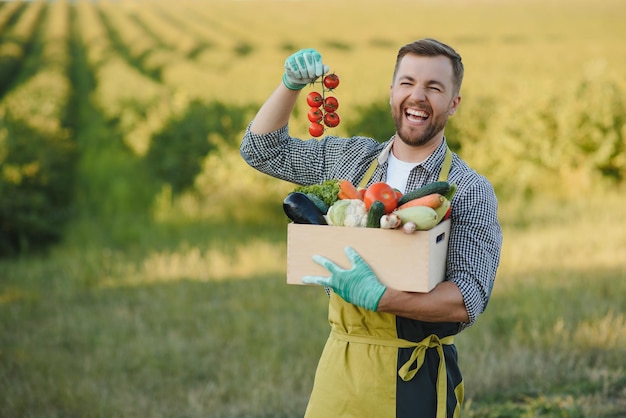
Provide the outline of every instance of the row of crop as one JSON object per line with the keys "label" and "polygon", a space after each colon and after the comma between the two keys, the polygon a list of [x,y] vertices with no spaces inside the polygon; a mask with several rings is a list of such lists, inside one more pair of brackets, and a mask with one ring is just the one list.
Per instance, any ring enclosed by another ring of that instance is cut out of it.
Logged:
{"label": "row of crop", "polygon": [[119,52],[126,56],[127,60],[141,71],[156,79],[160,78],[161,69],[170,63],[193,58],[209,45],[211,41],[198,36],[188,28],[188,20],[176,19],[170,12],[177,9],[170,6],[163,6],[158,3],[153,3],[148,6],[129,2],[117,2],[103,1],[96,6],[102,19],[108,30],[109,35],[114,41]]}
{"label": "row of crop", "polygon": [[[43,29],[34,41],[39,44],[41,48],[33,48],[41,52],[37,59],[23,61],[30,66],[28,73],[33,75],[23,80],[7,93],[1,103],[7,117],[25,124],[45,136],[62,137],[68,136],[64,129],[63,124],[66,108],[70,94],[70,86],[66,73],[69,62],[68,44],[69,40],[69,6],[67,0],[59,0],[52,3],[35,3],[45,5],[45,20],[42,24]],[[34,4],[32,10],[37,9],[37,13],[43,12]]]}
{"label": "row of crop", "polygon": [[[116,140],[121,135],[125,143],[140,159],[136,159],[150,174],[152,182],[163,183],[163,190],[172,190],[175,195],[192,188],[196,178],[202,170],[205,156],[215,149],[217,143],[236,144],[240,133],[252,114],[249,107],[227,105],[209,100],[193,100],[198,97],[187,93],[175,83],[167,84],[149,76],[127,52],[126,43],[131,39],[127,35],[142,27],[137,25],[127,31],[121,29],[135,22],[127,14],[109,10],[105,4],[82,1],[77,5],[76,22],[81,31],[83,46],[87,54],[87,64],[93,75],[95,88],[89,96],[116,133],[109,140]],[[192,58],[176,52],[163,50],[170,55],[170,61],[181,62],[192,64]],[[92,41],[98,48],[109,52],[90,55]],[[103,39],[107,39],[107,47],[103,48]],[[110,195],[108,199],[116,199]]]}
{"label": "row of crop", "polygon": [[[223,78],[223,71],[207,75],[205,66],[195,61],[195,54],[204,47],[205,41],[183,28],[188,22],[179,15],[164,16],[175,9],[154,3],[147,8],[130,2],[91,2],[83,1],[78,3],[77,19],[82,28],[84,47],[91,58],[90,50],[102,49],[103,38],[108,40],[107,49],[109,53],[97,62],[89,58],[89,64],[94,73],[96,88],[93,95],[95,103],[123,135],[125,143],[140,157],[149,151],[153,137],[166,128],[169,123],[179,120],[198,106],[198,102],[215,102],[222,99],[211,92],[219,82],[216,77]],[[160,73],[160,69],[168,69],[163,77],[153,76]],[[199,126],[207,125],[200,121]]]}
{"label": "row of crop", "polygon": [[55,241],[61,236],[64,222],[68,217],[73,188],[73,169],[76,157],[74,144],[69,131],[65,126],[67,108],[71,93],[71,87],[67,77],[69,30],[69,6],[67,0],[58,0],[53,3],[39,3],[28,8],[15,27],[31,28],[35,15],[43,14],[42,29],[33,43],[39,45],[32,51],[39,51],[40,57],[29,56],[24,65],[24,72],[29,75],[9,91],[0,103],[0,145],[3,151],[0,155],[0,196],[0,255]]}
{"label": "row of crop", "polygon": [[[145,18],[147,11],[136,9],[131,14],[117,13],[111,3],[83,0],[72,4],[79,43],[86,53],[89,68],[85,70],[93,74],[95,89],[89,97],[137,156],[143,157],[152,173],[177,192],[192,187],[209,202],[214,192],[215,166],[204,165],[203,157],[214,148],[211,144],[226,140],[234,144],[257,103],[257,94],[267,94],[277,84],[286,51],[264,48],[250,57],[204,51],[203,56],[221,57],[220,66],[205,66],[202,59],[168,47],[165,34],[154,44],[166,57],[162,79],[152,78],[129,54],[133,31],[151,39],[158,30],[156,21]],[[625,87],[621,79],[607,71],[573,78],[569,84],[545,86],[538,95],[531,90],[505,100],[475,84],[468,83],[464,91],[468,98],[451,121],[447,133],[454,148],[493,181],[503,199],[528,196],[538,190],[571,190],[594,186],[598,180],[621,183],[626,175],[624,141]],[[65,138],[69,134],[63,127],[68,85],[63,71],[55,72],[52,67],[67,68],[67,54],[61,45],[67,45],[67,2],[54,2],[47,5],[45,32],[38,41],[44,46],[35,76],[11,92],[2,102],[1,140],[5,147],[21,128],[23,135],[35,136],[47,131],[47,138]],[[348,110],[341,133],[367,134],[385,141],[393,131],[385,98],[369,107],[350,106],[349,93],[365,90],[349,86],[360,74],[346,72],[341,98]],[[199,12],[192,16],[185,14],[196,9],[188,5],[169,17],[176,22],[187,21],[190,33],[202,33],[192,22],[213,21]],[[372,52],[356,49],[346,54],[358,64],[386,54],[381,48]],[[22,179],[40,169],[24,158]],[[296,134],[305,116],[295,114],[292,127]],[[3,170],[13,179],[18,178],[14,163]],[[168,8],[159,2],[159,12],[149,12],[155,17]],[[232,26],[230,19],[223,27]],[[70,151],[70,145],[60,155]]]}
{"label": "row of crop", "polygon": [[[116,51],[132,66],[142,73],[167,86],[168,90],[176,92],[177,96],[203,100],[235,101],[240,105],[249,100],[243,95],[255,79],[249,75],[250,67],[242,66],[241,59],[251,59],[253,53],[262,51],[257,47],[265,42],[267,34],[257,33],[251,23],[253,19],[244,15],[236,16],[220,3],[202,4],[187,1],[180,4],[157,2],[140,3],[125,1],[103,1],[94,4],[107,28],[108,37],[113,40]],[[133,127],[142,122],[133,116],[132,121]],[[237,74],[228,75],[231,71],[241,71],[241,75]],[[285,58],[277,54],[276,63]],[[260,89],[263,84],[254,84],[254,89]],[[268,61],[260,60],[263,66],[268,65]],[[234,82],[225,79],[226,75]],[[285,51],[276,51],[283,55]]]}
{"label": "row of crop", "polygon": [[26,51],[36,32],[41,15],[45,8],[45,3],[41,2],[37,2],[26,7],[19,17],[16,23],[12,26],[6,25],[18,11],[15,6],[6,6],[2,10],[7,12],[6,17],[5,27],[0,40],[0,93],[7,90],[25,55]]}
{"label": "row of crop", "polygon": [[[91,96],[95,105],[100,109],[108,120],[116,122],[120,130],[125,136],[127,144],[138,153],[145,152],[148,145],[145,135],[135,135],[130,132],[137,129],[141,132],[145,116],[155,104],[160,102],[165,93],[164,89],[156,80],[149,76],[121,54],[118,45],[114,44],[110,36],[110,32],[105,23],[106,17],[97,4],[86,0],[77,2],[76,9],[76,24],[80,37],[82,47],[86,53],[87,64],[94,77],[95,89]],[[126,29],[131,33],[135,33],[133,29]],[[128,22],[122,15],[121,21]],[[127,28],[136,28],[132,25]]]}
{"label": "row of crop", "polygon": [[[117,51],[102,20],[102,15],[92,1],[84,0],[70,4],[66,0],[59,0],[51,3],[39,2],[27,6],[13,28],[25,28],[36,12],[44,18],[40,22],[40,30],[31,38],[32,47],[28,56],[21,56],[19,82],[0,100],[0,226],[0,255],[48,244],[62,237],[64,221],[72,210],[76,168],[78,155],[74,135],[65,125],[88,126],[91,121],[77,121],[79,104],[73,103],[71,85],[68,78],[71,63],[68,48],[71,44],[85,52],[88,67],[70,71],[92,72],[96,88],[91,95],[84,92],[73,92],[92,100],[94,105],[102,110],[114,128],[119,127],[127,133],[125,128],[143,125],[132,120],[132,115],[143,115],[154,105],[165,101],[165,89],[131,65]],[[76,27],[76,37],[70,40],[71,26]],[[75,113],[68,114],[70,107]]]}
{"label": "row of crop", "polygon": [[211,17],[205,14],[204,8],[200,7],[193,8],[188,2],[177,7],[173,7],[168,3],[160,3],[155,5],[158,9],[159,13],[168,15],[171,20],[175,22],[178,27],[183,28],[186,33],[190,34],[195,38],[209,51],[216,50],[222,52],[234,49],[237,44],[241,42],[241,37],[238,33],[231,31],[220,22],[219,14],[213,13]]}
{"label": "row of crop", "polygon": [[204,46],[203,42],[186,29],[185,22],[175,21],[170,17],[169,8],[162,8],[159,3],[155,3],[152,7],[133,11],[132,16],[145,27],[165,45],[169,49],[173,51],[181,57],[192,57],[201,51]]}
{"label": "row of crop", "polygon": [[14,18],[21,8],[23,4],[19,2],[12,2],[4,5],[0,10],[0,34],[2,34],[5,28],[9,23]]}
{"label": "row of crop", "polygon": [[42,54],[42,60],[46,66],[59,73],[64,73],[70,63],[69,60],[70,55],[68,50],[70,34],[70,12],[68,0],[56,0],[49,8],[44,36],[44,42]]}
{"label": "row of crop", "polygon": [[[140,55],[153,56],[158,53],[167,56],[167,62],[190,62],[191,58],[185,57],[183,53],[161,47],[162,41],[151,44],[160,51],[141,52],[130,47],[135,37],[150,37],[149,31],[132,18],[133,8],[127,4],[119,10],[105,2],[98,3],[83,1],[77,4],[76,23],[81,33],[82,46],[86,52],[88,70],[93,74],[94,89],[89,96],[115,132],[110,141],[121,136],[126,145],[142,162],[155,180],[170,184],[176,193],[191,187],[196,175],[200,171],[203,157],[215,147],[209,137],[216,136],[234,143],[236,134],[241,130],[245,113],[239,108],[232,109],[218,103],[197,102],[193,96],[178,88],[176,84],[165,84],[148,74]],[[99,54],[92,54],[92,50],[99,50]],[[145,9],[141,15],[145,16]]]}
{"label": "row of crop", "polygon": [[100,18],[107,29],[107,36],[114,42],[117,53],[122,53],[126,58],[128,62],[140,71],[155,79],[159,78],[160,69],[171,57],[169,53],[164,56],[162,53],[163,45],[141,27],[132,17],[128,12],[127,8],[122,6],[128,3],[121,4],[107,2],[103,2],[93,6],[97,9]]}
{"label": "row of crop", "polygon": [[92,2],[81,0],[76,2],[75,7],[76,24],[78,36],[82,45],[84,45],[87,58],[93,68],[98,68],[114,54],[114,49],[111,43],[106,30]]}

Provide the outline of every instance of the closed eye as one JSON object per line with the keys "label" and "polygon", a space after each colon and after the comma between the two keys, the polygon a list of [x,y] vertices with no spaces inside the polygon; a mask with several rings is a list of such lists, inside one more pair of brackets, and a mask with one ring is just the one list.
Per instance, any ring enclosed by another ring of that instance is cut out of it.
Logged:
{"label": "closed eye", "polygon": [[444,92],[445,89],[443,84],[437,81],[434,80],[426,84],[429,90],[440,93]]}

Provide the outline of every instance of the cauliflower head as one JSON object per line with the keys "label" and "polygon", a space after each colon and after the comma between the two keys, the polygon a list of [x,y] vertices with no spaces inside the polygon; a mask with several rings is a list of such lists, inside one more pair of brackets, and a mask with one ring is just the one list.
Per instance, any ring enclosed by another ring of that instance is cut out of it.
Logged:
{"label": "cauliflower head", "polygon": [[343,199],[337,201],[330,207],[326,217],[326,219],[329,225],[337,226],[360,227],[365,227],[367,223],[367,218],[368,214],[364,201],[357,199]]}

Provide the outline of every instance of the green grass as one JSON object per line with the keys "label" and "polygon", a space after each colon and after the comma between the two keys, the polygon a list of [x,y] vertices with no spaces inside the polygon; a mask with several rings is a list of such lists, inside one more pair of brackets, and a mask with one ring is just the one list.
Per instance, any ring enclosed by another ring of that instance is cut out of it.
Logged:
{"label": "green grass", "polygon": [[[310,377],[324,335],[323,307],[314,289],[299,291],[288,287],[275,277],[253,277],[249,279],[209,283],[182,280],[172,283],[102,289],[85,287],[69,291],[65,284],[49,282],[67,279],[49,277],[46,285],[33,291],[18,302],[4,304],[2,315],[2,396],[0,407],[3,416],[208,416],[293,416],[304,403],[311,384]],[[287,367],[283,359],[293,357]],[[302,327],[302,320],[310,326]]]}
{"label": "green grass", "polygon": [[[328,331],[325,294],[318,288],[285,285],[284,227],[278,224],[265,227],[197,224],[179,227],[155,225],[141,244],[123,248],[67,243],[48,254],[0,262],[0,415],[27,417],[109,416],[192,417],[301,417],[312,385],[315,367]],[[570,218],[567,222],[554,214],[524,228],[509,224],[509,213],[504,212],[505,243],[501,271],[488,309],[475,325],[456,338],[467,389],[466,417],[618,417],[626,413],[626,380],[623,359],[626,354],[626,272],[619,256],[626,248],[626,233],[611,226],[624,215],[618,211],[602,220]],[[564,213],[574,217],[584,208],[595,214],[592,203],[580,204]],[[587,253],[586,267],[579,266]],[[562,256],[552,255],[558,246]],[[589,237],[591,228],[599,237]],[[546,209],[535,206],[537,214]]]}

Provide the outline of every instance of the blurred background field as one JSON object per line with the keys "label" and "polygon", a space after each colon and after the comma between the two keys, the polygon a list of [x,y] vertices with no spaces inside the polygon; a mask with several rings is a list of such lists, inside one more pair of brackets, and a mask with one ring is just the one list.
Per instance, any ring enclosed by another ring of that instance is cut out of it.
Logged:
{"label": "blurred background field", "polygon": [[[477,324],[456,338],[468,393],[464,417],[621,417],[626,415],[626,243],[624,183],[626,172],[626,27],[626,3],[620,0],[478,1],[256,1],[66,1],[0,2],[0,417],[124,416],[159,417],[290,417],[303,415],[319,354],[327,335],[326,298],[321,288],[285,286],[286,221],[280,203],[293,186],[261,175],[245,165],[237,152],[241,134],[266,96],[279,84],[284,58],[300,48],[316,47],[342,82],[336,92],[342,123],[329,133],[343,135],[367,134],[384,141],[392,134],[387,103],[395,55],[400,46],[420,37],[436,37],[459,50],[467,67],[461,104],[446,133],[453,149],[496,185],[505,237],[501,267],[490,305]],[[305,103],[300,103],[290,125],[293,134],[306,136]]]}

